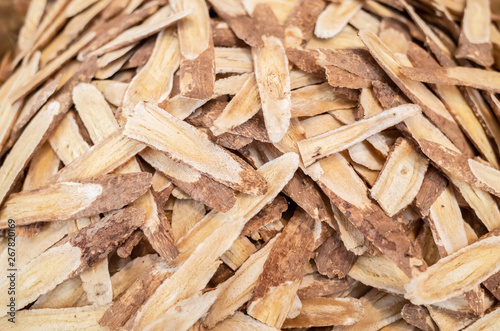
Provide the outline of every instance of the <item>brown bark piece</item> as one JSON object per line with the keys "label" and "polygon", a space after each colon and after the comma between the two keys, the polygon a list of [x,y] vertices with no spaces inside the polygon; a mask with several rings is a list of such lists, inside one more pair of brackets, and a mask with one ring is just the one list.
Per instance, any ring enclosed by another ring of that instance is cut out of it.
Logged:
{"label": "brown bark piece", "polygon": [[434,323],[430,314],[427,309],[423,306],[418,306],[411,304],[406,304],[402,310],[402,316],[405,321],[414,326],[422,330],[427,331],[434,331],[438,330],[436,325]]}
{"label": "brown bark piece", "polygon": [[314,220],[303,211],[298,209],[278,239],[270,253],[268,258],[264,266],[264,270],[259,279],[255,288],[254,293],[247,310],[249,315],[271,326],[280,328],[285,320],[291,307],[302,278],[305,272],[305,267],[314,247],[314,237],[313,230]]}
{"label": "brown bark piece", "polygon": [[248,236],[259,229],[266,225],[280,220],[282,213],[286,211],[288,207],[288,204],[285,198],[281,196],[278,196],[269,204],[247,222],[244,227],[241,234],[243,236]]}
{"label": "brown bark piece", "polygon": [[422,216],[427,216],[430,208],[434,202],[446,187],[448,183],[445,177],[437,170],[432,166],[428,168],[428,169],[424,177],[422,184],[418,193],[415,199],[415,205],[418,209]]}
{"label": "brown bark piece", "polygon": [[340,237],[335,233],[324,242],[316,251],[316,255],[314,259],[319,273],[328,277],[331,278],[337,277],[341,279],[346,277],[356,260],[356,255],[346,249]]}

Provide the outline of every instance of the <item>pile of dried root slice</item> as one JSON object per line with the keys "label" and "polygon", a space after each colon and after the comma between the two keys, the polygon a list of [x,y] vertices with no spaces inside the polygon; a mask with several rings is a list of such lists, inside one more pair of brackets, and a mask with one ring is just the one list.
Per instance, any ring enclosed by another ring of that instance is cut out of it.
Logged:
{"label": "pile of dried root slice", "polygon": [[[0,66],[0,226],[2,230],[0,264],[0,329],[39,330],[309,330],[498,330],[500,326],[500,130],[500,34],[500,9],[497,1],[479,0],[284,0],[32,0],[14,53],[4,56]],[[6,306],[14,299],[17,312],[12,314]]]}

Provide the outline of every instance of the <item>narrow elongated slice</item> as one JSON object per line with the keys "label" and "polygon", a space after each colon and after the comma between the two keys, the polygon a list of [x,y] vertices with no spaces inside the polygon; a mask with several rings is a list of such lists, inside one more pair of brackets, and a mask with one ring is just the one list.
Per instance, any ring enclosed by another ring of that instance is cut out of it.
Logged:
{"label": "narrow elongated slice", "polygon": [[291,109],[291,117],[312,116],[339,109],[346,109],[356,107],[355,103],[339,93],[335,93],[334,89],[327,83],[324,83],[319,85],[310,85],[295,90],[291,92],[291,100],[292,104]]}
{"label": "narrow elongated slice", "polygon": [[356,260],[356,255],[353,253],[347,250],[339,235],[335,233],[328,238],[316,249],[314,258],[317,269],[319,273],[328,277],[333,278],[337,277],[341,279],[345,278]]}
{"label": "narrow elongated slice", "polygon": [[46,0],[30,2],[26,15],[23,26],[20,28],[17,42],[17,46],[20,51],[26,51],[29,46],[29,42],[34,35],[41,21],[47,2]]}
{"label": "narrow elongated slice", "polygon": [[197,99],[207,99],[212,96],[215,82],[215,58],[210,18],[207,3],[202,0],[175,0],[171,3],[177,12],[184,11],[192,11],[192,13],[184,19],[178,23],[178,30],[181,55],[182,55],[180,67],[180,87],[182,96]]}
{"label": "narrow elongated slice", "polygon": [[124,132],[127,136],[138,140],[164,152],[175,160],[179,160],[206,175],[234,189],[251,194],[262,194],[266,192],[267,185],[264,179],[259,175],[246,163],[241,159],[211,142],[206,134],[167,113],[155,105],[146,103],[139,103],[127,121]]}
{"label": "narrow elongated slice", "polygon": [[263,47],[253,47],[252,52],[254,63],[254,68],[264,115],[265,123],[269,138],[273,142],[279,142],[283,137],[289,127],[291,115],[290,82],[288,63],[284,47],[281,40],[274,36],[262,36]]}
{"label": "narrow elongated slice", "polygon": [[250,74],[250,75],[236,95],[231,100],[226,106],[218,118],[217,117],[213,123],[211,130],[216,136],[229,131],[253,117],[260,109],[261,105],[257,83],[254,74]]}
{"label": "narrow elongated slice", "polygon": [[395,263],[409,277],[426,269],[426,264],[413,244],[403,231],[399,224],[387,216],[382,209],[368,198],[367,187],[341,154],[338,153],[318,162],[323,172],[316,181],[332,202],[369,241]]}
{"label": "narrow elongated slice", "polygon": [[211,329],[218,323],[222,321],[227,317],[231,315],[242,305],[246,302],[251,299],[255,286],[259,277],[263,270],[266,261],[272,248],[278,238],[274,238],[258,251],[249,257],[231,278],[220,284],[217,288],[219,292],[217,299],[204,320],[204,325]]}
{"label": "narrow elongated slice", "polygon": [[427,170],[428,160],[416,151],[413,148],[406,140],[402,139],[397,141],[374,185],[371,190],[371,195],[379,204],[390,218],[411,203],[418,193],[424,179],[424,176]]}
{"label": "narrow elongated slice", "polygon": [[220,213],[215,211],[211,211],[199,222],[191,230],[188,234],[179,241],[177,245],[180,252],[177,261],[185,261],[200,243],[212,232],[231,219],[242,219],[243,224],[247,222],[261,210],[265,206],[272,201],[289,181],[297,169],[299,160],[298,155],[292,153],[288,153],[280,157],[267,163],[258,169],[258,173],[265,178],[269,185],[268,193],[262,196],[256,196],[239,193],[235,205],[227,213]]}
{"label": "narrow elongated slice", "polygon": [[126,108],[126,113],[122,114],[123,116],[132,111],[139,101],[145,101],[159,103],[167,99],[172,89],[174,73],[178,69],[180,60],[179,43],[174,28],[169,28],[160,32],[157,37],[153,51],[148,61],[133,78],[126,91],[121,106]]}
{"label": "narrow elongated slice", "polygon": [[300,328],[317,327],[335,325],[351,325],[361,319],[364,313],[364,308],[360,300],[353,298],[313,298],[301,300],[302,304],[302,307],[298,316],[292,319],[287,319],[283,326],[284,329],[291,328]]}
{"label": "narrow elongated slice", "polygon": [[58,70],[61,66],[75,56],[78,51],[79,51],[86,45],[95,37],[95,33],[92,32],[83,36],[75,43],[61,54],[53,61],[40,70],[30,79],[22,87],[18,88],[12,96],[11,95],[11,100],[17,100],[32,91]]}
{"label": "narrow elongated slice", "polygon": [[[99,326],[97,322],[104,312],[107,307],[96,307],[89,306],[82,307],[55,309],[38,309],[24,310],[16,312],[15,327],[21,330],[31,331],[40,330],[40,328],[48,328],[56,330],[69,330],[86,329],[98,331],[104,331],[105,329]],[[0,319],[0,328],[4,330],[11,329],[13,324],[8,320],[11,316],[7,316]]]}
{"label": "narrow elongated slice", "polygon": [[500,93],[500,73],[493,71],[483,69],[468,67],[452,67],[429,69],[406,67],[401,67],[401,72],[406,76],[414,80],[429,83],[449,85],[455,85],[468,86],[497,93]]}
{"label": "narrow elongated slice", "polygon": [[[18,290],[16,297],[16,308],[21,309],[38,298],[41,294],[45,294],[63,281],[77,275],[88,267],[93,265],[103,257],[107,255],[135,230],[144,220],[144,212],[136,208],[127,208],[109,214],[98,222],[68,236],[66,241],[47,250],[18,271],[16,282],[16,290]],[[6,278],[0,284],[0,288],[4,293],[0,295],[1,302],[9,302],[8,289],[10,281]],[[7,312],[1,312],[0,316],[4,316]]]}
{"label": "narrow elongated slice", "polygon": [[215,65],[217,74],[224,73],[244,73],[253,71],[253,66],[251,54],[250,50],[246,48],[238,48],[216,47],[215,50]]}
{"label": "narrow elongated slice", "polygon": [[[264,266],[263,272],[258,279],[254,292],[247,309],[249,315],[269,325],[277,328],[281,328],[292,307],[295,297],[301,281],[306,271],[305,268],[307,263],[314,248],[314,220],[302,210],[297,210],[287,225],[271,250]],[[293,264],[294,268],[290,268]]]}
{"label": "narrow elongated slice", "polygon": [[217,331],[231,331],[235,330],[246,331],[277,331],[278,329],[271,327],[266,324],[254,319],[251,317],[243,313],[238,311],[233,316],[229,317],[210,330]]}
{"label": "narrow elongated slice", "polygon": [[490,66],[494,63],[493,53],[493,47],[490,38],[490,22],[491,16],[490,5],[490,1],[486,0],[467,0],[462,23],[462,29],[460,35],[458,47],[455,53],[456,58],[467,58],[485,67]]}
{"label": "narrow elongated slice", "polygon": [[8,227],[7,218],[13,218],[20,225],[43,221],[50,221],[67,220],[88,217],[120,208],[144,194],[151,182],[151,175],[147,173],[137,173],[124,175],[107,175],[93,179],[68,182],[61,182],[38,189],[14,194],[6,201],[0,212],[0,228]]}
{"label": "narrow elongated slice", "polygon": [[400,61],[380,39],[376,35],[369,31],[360,31],[360,37],[368,48],[374,58],[387,74],[408,98],[421,107],[423,112],[461,151],[467,155],[474,155],[471,147],[457,124],[444,105],[426,86],[407,77],[403,74]]}
{"label": "narrow elongated slice", "polygon": [[420,113],[420,108],[416,105],[409,104],[396,107],[381,113],[368,119],[361,120],[353,123],[308,139],[302,140],[297,143],[305,166],[307,167],[311,165],[315,162],[328,156],[344,150],[354,145],[379,132],[397,124],[409,117],[416,115]]}
{"label": "narrow elongated slice", "polygon": [[403,295],[405,292],[404,286],[409,282],[409,278],[389,259],[383,255],[375,255],[365,254],[358,257],[355,264],[352,267],[349,272],[349,276],[365,285],[374,287],[380,290],[399,295]]}
{"label": "narrow elongated slice", "polygon": [[358,0],[347,0],[340,3],[341,4],[333,3],[329,4],[317,18],[315,30],[315,35],[320,38],[331,38],[338,34],[348,23],[351,19],[362,7],[363,3]]}
{"label": "narrow elongated slice", "polygon": [[186,10],[173,14],[169,7],[163,7],[151,18],[140,25],[131,28],[123,32],[117,37],[101,47],[90,53],[89,55],[96,55],[98,56],[115,50],[132,44],[144,38],[148,37],[181,20],[192,13],[192,10]]}
{"label": "narrow elongated slice", "polygon": [[361,319],[352,325],[348,325],[335,327],[335,330],[348,331],[364,330],[365,331],[374,331],[379,330],[385,326],[394,322],[401,318],[401,309],[406,302],[403,297],[383,293],[375,289],[372,289],[360,299],[364,308],[364,313]]}
{"label": "narrow elongated slice", "polygon": [[177,270],[173,275],[162,283],[141,308],[136,315],[130,322],[133,326],[132,330],[141,330],[147,325],[154,321],[180,301],[185,299],[197,293],[204,288],[217,269],[220,263],[219,258],[230,247],[241,231],[243,225],[241,220],[234,219],[227,222],[211,234],[197,247],[193,253]]}
{"label": "narrow elongated slice", "polygon": [[257,214],[245,224],[244,228],[242,231],[242,236],[248,236],[252,234],[264,226],[273,222],[281,220],[282,213],[287,210],[288,206],[286,199],[282,196],[279,196],[271,202],[266,206]]}
{"label": "narrow elongated slice", "polygon": [[500,270],[500,236],[493,236],[478,241],[457,251],[454,253],[440,260],[425,272],[412,279],[405,287],[406,291],[405,297],[415,304],[431,304],[446,300],[473,289],[487,278]]}
{"label": "narrow elongated slice", "polygon": [[232,208],[236,200],[234,195],[234,191],[228,187],[215,181],[185,165],[174,161],[163,153],[148,148],[139,154],[147,162],[161,173],[169,178],[174,184],[185,192],[194,199],[198,200],[211,207],[219,211],[225,212]]}
{"label": "narrow elongated slice", "polygon": [[3,201],[20,173],[25,167],[35,151],[44,141],[48,137],[47,133],[54,125],[60,111],[60,103],[55,101],[46,105],[33,119],[23,132],[3,163],[0,169],[0,203]]}
{"label": "narrow elongated slice", "polygon": [[463,330],[466,331],[476,331],[487,330],[491,329],[492,330],[496,328],[500,323],[500,309],[496,309],[490,312]]}
{"label": "narrow elongated slice", "polygon": [[176,271],[176,269],[167,266],[164,262],[159,261],[144,272],[130,285],[119,299],[115,300],[111,306],[106,311],[99,320],[99,324],[110,329],[116,329],[124,326],[144,303],[156,290],[160,285]]}
{"label": "narrow elongated slice", "polygon": [[85,152],[90,148],[89,144],[85,140],[79,131],[79,126],[74,112],[69,112],[64,117],[49,138],[50,145],[62,162],[66,165],[70,163]]}
{"label": "narrow elongated slice", "polygon": [[69,181],[79,178],[88,178],[108,173],[125,163],[131,158],[146,147],[144,144],[129,138],[123,135],[123,130],[120,129],[92,147],[86,152],[62,169],[52,179],[53,182]]}
{"label": "narrow elongated slice", "polygon": [[284,25],[285,27],[285,43],[286,47],[299,47],[301,46],[312,38],[316,22],[318,17],[326,6],[324,2],[316,0],[310,1],[303,0],[297,2],[294,8],[290,13],[287,18]]}
{"label": "narrow elongated slice", "polygon": [[205,213],[205,208],[203,203],[196,201],[192,199],[179,199],[175,201],[173,210],[171,224],[172,222],[172,229],[174,238],[176,241],[186,234],[196,223],[204,217]]}

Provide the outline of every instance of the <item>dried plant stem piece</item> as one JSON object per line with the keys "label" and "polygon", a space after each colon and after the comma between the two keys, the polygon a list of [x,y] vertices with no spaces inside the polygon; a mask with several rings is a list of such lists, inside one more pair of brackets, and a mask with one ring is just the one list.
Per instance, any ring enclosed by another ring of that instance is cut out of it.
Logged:
{"label": "dried plant stem piece", "polygon": [[252,52],[255,70],[255,75],[259,91],[266,128],[269,137],[272,142],[278,142],[281,140],[288,129],[291,116],[290,83],[288,60],[286,56],[284,47],[281,40],[274,36],[262,36],[263,47],[253,47]]}
{"label": "dried plant stem piece", "polygon": [[459,294],[473,289],[487,278],[500,270],[500,265],[498,262],[500,247],[500,237],[496,236],[492,236],[478,241],[457,251],[454,253],[440,260],[425,272],[412,279],[405,287],[406,291],[405,296],[415,304],[431,304],[446,300]]}
{"label": "dried plant stem piece", "polygon": [[491,66],[494,62],[492,44],[490,38],[490,22],[491,16],[490,5],[490,1],[484,0],[467,0],[462,23],[462,28],[457,49],[454,55],[458,58],[467,58],[483,66]]}
{"label": "dried plant stem piece", "polygon": [[397,124],[409,117],[419,114],[421,109],[417,106],[408,104],[393,108],[368,119],[361,120],[314,137],[299,141],[298,144],[305,166],[310,166],[316,161],[338,152],[342,151],[354,145],[379,132]]}
{"label": "dried plant stem piece", "polygon": [[416,151],[413,148],[405,139],[399,139],[395,144],[384,166],[371,190],[371,195],[391,218],[393,216],[411,203],[418,193],[424,179],[424,176],[427,170],[428,160]]}
{"label": "dried plant stem piece", "polygon": [[[164,152],[175,160],[179,160],[219,182],[237,190],[251,194],[262,194],[266,192],[266,182],[251,167],[238,157],[226,151],[209,140],[208,136],[192,126],[172,116],[153,104],[139,103],[135,108],[125,127],[124,134],[138,140]],[[185,136],[181,141],[180,136]],[[180,140],[183,144],[179,145]]]}

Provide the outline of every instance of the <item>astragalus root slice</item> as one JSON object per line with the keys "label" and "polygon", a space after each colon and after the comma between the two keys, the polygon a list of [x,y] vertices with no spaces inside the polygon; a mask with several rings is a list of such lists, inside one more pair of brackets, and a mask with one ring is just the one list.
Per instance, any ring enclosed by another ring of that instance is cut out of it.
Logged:
{"label": "astragalus root slice", "polygon": [[353,298],[312,298],[301,300],[302,304],[302,307],[298,316],[292,319],[287,319],[283,326],[284,329],[291,328],[300,328],[317,327],[335,325],[351,325],[361,319],[364,314],[364,308],[362,303],[360,300]]}
{"label": "astragalus root slice", "polygon": [[212,179],[185,165],[174,161],[163,153],[148,148],[139,154],[148,163],[171,180],[178,187],[194,199],[202,202],[218,211],[226,212],[232,208],[236,200],[233,190],[226,186],[217,182]]}
{"label": "astragalus root slice", "polygon": [[174,0],[171,4],[177,12],[192,12],[190,15],[178,23],[178,30],[181,54],[182,56],[180,66],[180,87],[182,96],[197,99],[207,99],[211,97],[213,93],[215,78],[215,58],[211,26],[208,7],[206,2],[202,0]]}
{"label": "astragalus root slice", "polygon": [[319,38],[331,38],[338,34],[348,23],[353,16],[361,9],[363,4],[362,1],[356,0],[347,0],[340,3],[330,3],[318,17],[314,33]]}
{"label": "astragalus root slice", "polygon": [[491,66],[494,62],[492,44],[490,38],[490,24],[491,20],[490,1],[486,0],[467,0],[462,23],[462,30],[460,35],[458,47],[455,53],[456,58],[467,58],[483,66]]}
{"label": "astragalus root slice", "polygon": [[282,233],[274,245],[264,265],[264,269],[257,282],[252,298],[249,303],[247,310],[249,315],[269,325],[277,328],[281,328],[292,307],[296,294],[306,270],[305,269],[307,263],[314,248],[314,220],[302,210],[298,209],[285,227]]}
{"label": "astragalus root slice", "polygon": [[226,213],[221,213],[214,210],[209,213],[201,220],[177,243],[180,253],[177,259],[179,262],[184,261],[207,236],[212,232],[230,219],[241,219],[243,223],[246,223],[276,197],[276,196],[290,180],[297,169],[299,160],[298,155],[293,153],[289,153],[265,164],[258,169],[258,173],[266,179],[269,184],[268,192],[262,196],[249,195],[242,193],[238,194],[235,205]]}
{"label": "astragalus root slice", "polygon": [[[43,328],[49,328],[55,330],[73,330],[84,329],[100,331],[106,330],[99,326],[97,322],[104,312],[107,307],[97,307],[88,306],[82,307],[55,309],[36,309],[19,311],[16,313],[15,328],[20,330],[33,331]],[[11,329],[13,324],[8,320],[11,316],[7,316],[0,319],[0,327],[4,330]]]}
{"label": "astragalus root slice", "polygon": [[384,166],[371,190],[371,195],[379,204],[386,213],[391,217],[410,204],[418,193],[424,179],[424,176],[427,170],[428,160],[422,155],[413,149],[413,148],[405,139],[400,139],[395,144]]}
{"label": "astragalus root slice", "polygon": [[500,309],[496,308],[496,309],[488,313],[483,317],[476,321],[465,329],[463,330],[466,331],[472,331],[491,330],[489,329],[494,330],[499,325],[500,321]]}
{"label": "astragalus root slice", "polygon": [[[98,222],[68,236],[64,242],[47,250],[22,268],[18,270],[18,276],[15,289],[19,291],[16,297],[16,307],[20,309],[37,299],[40,295],[48,292],[63,281],[76,275],[106,256],[132,233],[144,220],[144,212],[136,208],[126,208],[109,214]],[[3,292],[0,296],[1,302],[9,302],[8,289],[10,281],[6,278],[0,285]],[[4,316],[7,312],[2,312],[0,316]]]}
{"label": "astragalus root slice", "polygon": [[456,85],[473,87],[479,89],[500,93],[500,74],[497,72],[483,69],[468,67],[452,67],[429,69],[406,67],[401,67],[401,71],[404,75],[413,80],[429,83],[449,85]]}
{"label": "astragalus root slice", "polygon": [[416,115],[420,113],[420,109],[417,105],[407,104],[387,110],[371,118],[358,121],[353,123],[308,139],[302,140],[297,143],[305,166],[311,166],[314,162],[336,153],[344,150],[354,145],[379,132],[397,124],[412,116]]}
{"label": "astragalus root slice", "polygon": [[274,36],[262,36],[263,47],[253,47],[252,52],[254,63],[254,68],[265,121],[266,129],[271,142],[279,142],[283,137],[289,127],[291,115],[290,84],[290,78],[288,65],[288,61],[282,41],[278,38]]}
{"label": "astragalus root slice", "polygon": [[360,31],[359,35],[368,48],[373,57],[386,73],[408,98],[421,107],[423,112],[462,152],[472,156],[473,152],[471,147],[459,127],[442,102],[423,84],[415,81],[407,77],[402,73],[400,60],[396,56],[376,35],[369,31]]}
{"label": "astragalus root slice", "polygon": [[151,176],[148,172],[122,175],[107,175],[93,179],[68,182],[61,182],[37,189],[14,194],[5,202],[0,212],[0,228],[8,228],[8,218],[15,219],[16,223],[20,225],[43,221],[56,221],[83,218],[118,209],[135,200],[144,193],[150,185]]}
{"label": "astragalus root slice", "polygon": [[251,73],[241,88],[226,106],[221,113],[215,120],[212,125],[211,130],[216,136],[229,131],[253,117],[261,108],[261,101],[259,96],[259,92],[255,75]]}
{"label": "astragalus root slice", "polygon": [[258,251],[249,257],[231,278],[220,284],[217,288],[219,292],[217,299],[204,320],[203,324],[209,328],[213,327],[218,323],[235,312],[238,308],[246,302],[251,299],[255,286],[271,250],[278,238],[274,238]]}
{"label": "astragalus root slice", "polygon": [[231,331],[235,330],[246,331],[277,331],[278,329],[271,327],[266,324],[254,319],[251,317],[243,313],[238,311],[233,316],[229,317],[215,326],[215,327],[209,330],[216,331]]}
{"label": "astragalus root slice", "polygon": [[253,64],[250,49],[244,48],[237,48],[215,47],[215,60],[216,72],[217,74],[224,73],[244,73],[253,71]]}
{"label": "astragalus root slice", "polygon": [[492,275],[500,270],[500,237],[496,236],[491,236],[465,247],[446,257],[440,260],[426,271],[414,278],[405,286],[406,292],[405,297],[415,304],[431,304],[443,301],[456,296],[473,289]]}
{"label": "astragalus root slice", "polygon": [[264,194],[268,188],[265,181],[252,167],[235,155],[212,143],[206,134],[185,122],[174,117],[155,105],[147,103],[139,103],[135,108],[132,114],[127,120],[125,127],[124,134],[129,137],[140,141],[165,153],[172,158],[180,161],[221,183],[239,191],[251,194]]}

